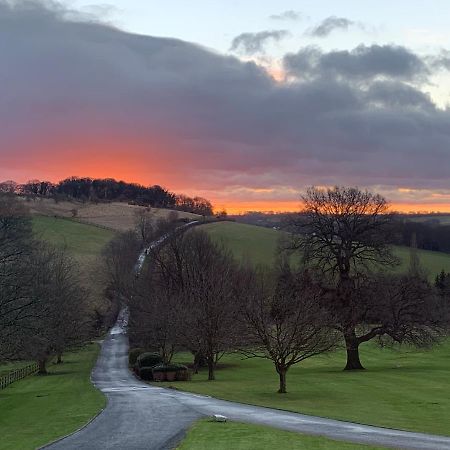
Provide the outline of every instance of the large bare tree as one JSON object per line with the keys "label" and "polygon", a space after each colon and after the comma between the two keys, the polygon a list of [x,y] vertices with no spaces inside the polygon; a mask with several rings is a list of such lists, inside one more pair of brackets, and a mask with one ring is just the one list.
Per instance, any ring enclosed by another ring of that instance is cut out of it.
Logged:
{"label": "large bare tree", "polygon": [[335,326],[343,335],[346,343],[347,359],[346,370],[363,369],[359,355],[359,345],[372,337],[375,331],[371,328],[362,330],[357,329],[363,320],[359,299],[355,292],[360,277],[373,271],[392,267],[397,263],[389,245],[389,234],[393,216],[389,211],[389,205],[382,196],[356,188],[338,187],[323,189],[311,187],[302,198],[304,207],[293,225],[295,233],[293,246],[301,251],[304,263],[321,271],[329,280],[329,287],[333,289],[329,309],[335,319]]}

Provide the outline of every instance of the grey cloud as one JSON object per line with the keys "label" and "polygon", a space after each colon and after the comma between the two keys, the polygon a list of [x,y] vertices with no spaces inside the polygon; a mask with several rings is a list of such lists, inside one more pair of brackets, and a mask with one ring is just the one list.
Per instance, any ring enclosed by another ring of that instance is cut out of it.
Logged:
{"label": "grey cloud", "polygon": [[251,55],[265,51],[263,50],[268,41],[273,41],[277,42],[290,35],[289,31],[285,30],[268,30],[255,33],[242,33],[234,38],[231,44],[230,51],[240,51],[245,54]]}
{"label": "grey cloud", "polygon": [[308,34],[312,36],[322,38],[327,36],[335,30],[348,30],[349,27],[357,25],[357,23],[353,21],[346,18],[334,16],[330,16],[322,21],[321,23],[309,31]]}
{"label": "grey cloud", "polygon": [[[89,151],[88,162],[108,165],[108,155],[121,155],[124,165],[133,160],[152,183],[163,177],[170,187],[205,189],[224,192],[227,188],[283,185],[299,188],[309,184],[358,184],[362,186],[413,186],[428,189],[447,188],[449,179],[450,111],[438,109],[420,89],[405,82],[427,74],[419,57],[400,47],[386,46],[359,47],[353,51],[324,53],[317,49],[308,48],[286,58],[285,63],[293,75],[293,81],[283,84],[277,83],[254,63],[245,63],[234,57],[221,55],[187,42],[130,34],[99,23],[68,20],[64,9],[38,6],[15,8],[0,0],[0,41],[9,43],[0,47],[0,99],[0,179],[12,178],[14,174],[28,170],[33,177],[46,176],[55,161],[76,161],[82,148]],[[50,158],[47,152],[49,148],[55,149]]]}
{"label": "grey cloud", "polygon": [[298,21],[302,19],[303,18],[303,14],[297,11],[293,10],[288,10],[279,14],[275,14],[270,16],[269,18],[273,20],[282,21]]}
{"label": "grey cloud", "polygon": [[439,55],[429,56],[426,59],[426,60],[432,70],[446,70],[450,71],[450,51],[446,50],[442,50]]}
{"label": "grey cloud", "polygon": [[346,50],[340,51],[336,50],[325,53],[316,47],[308,47],[301,49],[298,53],[286,55],[284,59],[285,67],[289,74],[305,78],[314,78],[318,76],[334,76],[359,80],[365,80],[380,77],[394,78],[404,80],[425,80],[429,73],[427,65],[414,53],[404,47],[391,45],[373,45],[369,46],[361,45],[350,51]]}

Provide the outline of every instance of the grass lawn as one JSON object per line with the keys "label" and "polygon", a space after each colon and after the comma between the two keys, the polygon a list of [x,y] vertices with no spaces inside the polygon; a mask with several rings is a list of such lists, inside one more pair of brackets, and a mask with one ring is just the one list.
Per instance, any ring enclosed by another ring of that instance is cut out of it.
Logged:
{"label": "grass lawn", "polygon": [[22,368],[30,364],[31,364],[31,362],[23,361],[18,361],[14,362],[8,362],[0,363],[0,377],[4,375],[6,375],[10,372],[14,371],[14,370]]}
{"label": "grass lawn", "polygon": [[354,444],[330,440],[325,438],[302,435],[296,433],[278,430],[260,426],[229,422],[225,423],[218,423],[207,420],[203,420],[196,423],[189,431],[185,439],[177,450],[228,450],[231,448],[234,450],[272,450],[275,448],[286,450],[302,449],[315,450],[366,450],[377,449],[374,447]]}
{"label": "grass lawn", "polygon": [[78,258],[89,259],[93,259],[99,255],[104,247],[114,235],[114,232],[106,229],[73,221],[66,219],[42,216],[33,216],[33,229],[37,237],[50,242],[53,244],[63,246],[69,253]]}
{"label": "grass lawn", "polygon": [[84,425],[98,412],[105,406],[106,401],[103,395],[93,387],[90,381],[90,373],[98,354],[99,345],[93,344],[80,351],[64,355],[64,363],[60,365],[49,364],[49,376],[31,376],[19,381],[0,391],[0,427],[1,433],[0,450],[32,449],[45,444],[57,438],[70,433]]}
{"label": "grass lawn", "polygon": [[[258,359],[243,360],[239,355],[227,355],[221,361],[223,368],[217,371],[217,381],[207,382],[207,371],[194,376],[191,382],[162,383],[167,386],[171,385],[183,390],[235,401],[362,423],[446,435],[450,435],[450,340],[430,351],[378,349],[373,343],[362,344],[361,349],[361,360],[368,370],[360,372],[344,372],[345,358],[343,351],[310,359],[290,369],[287,378],[287,394],[277,394],[278,384],[277,374],[269,361]],[[177,362],[191,362],[191,356],[180,354],[175,357]]]}
{"label": "grass lawn", "polygon": [[[221,222],[206,225],[202,228],[208,232],[212,238],[221,241],[239,258],[247,258],[255,264],[266,264],[270,265],[273,261],[276,253],[279,238],[284,232],[267,228],[252,225],[229,222]],[[446,272],[450,272],[450,254],[422,250],[418,250],[418,254],[422,265],[428,273],[432,280],[443,268]],[[401,264],[396,270],[400,271],[408,267],[410,251],[409,247],[395,247],[394,252],[401,260]]]}

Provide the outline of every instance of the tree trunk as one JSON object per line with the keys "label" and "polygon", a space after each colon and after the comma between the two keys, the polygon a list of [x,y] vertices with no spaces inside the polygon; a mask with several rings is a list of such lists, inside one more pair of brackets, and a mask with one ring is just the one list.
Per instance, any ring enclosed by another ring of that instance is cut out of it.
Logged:
{"label": "tree trunk", "polygon": [[357,338],[354,329],[352,331],[344,335],[346,346],[347,358],[347,362],[344,370],[365,370],[360,361],[359,352],[359,342]]}
{"label": "tree trunk", "polygon": [[58,353],[57,356],[57,364],[62,364],[63,360],[62,362],[62,353]]}
{"label": "tree trunk", "polygon": [[277,371],[279,375],[279,388],[278,393],[287,393],[286,386],[286,378],[287,370],[285,369],[277,369]]}
{"label": "tree trunk", "polygon": [[38,367],[39,365],[38,374],[41,375],[46,375],[47,373],[46,365],[47,359],[45,358],[38,360]]}
{"label": "tree trunk", "polygon": [[208,381],[212,381],[215,380],[215,367],[214,359],[212,358],[208,358]]}

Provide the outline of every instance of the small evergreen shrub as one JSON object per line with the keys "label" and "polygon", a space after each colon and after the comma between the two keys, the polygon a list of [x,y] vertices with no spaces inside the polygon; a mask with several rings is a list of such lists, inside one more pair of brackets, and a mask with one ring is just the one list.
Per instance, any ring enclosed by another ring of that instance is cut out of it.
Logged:
{"label": "small evergreen shrub", "polygon": [[134,365],[136,362],[138,357],[145,352],[145,349],[139,348],[134,348],[129,350],[129,366],[134,366]]}
{"label": "small evergreen shrub", "polygon": [[163,361],[159,353],[151,352],[147,352],[139,355],[137,359],[137,362],[140,368],[145,367],[154,367],[154,366],[162,364]]}
{"label": "small evergreen shrub", "polygon": [[139,371],[139,375],[142,380],[151,381],[153,380],[153,374],[152,367],[140,367]]}

